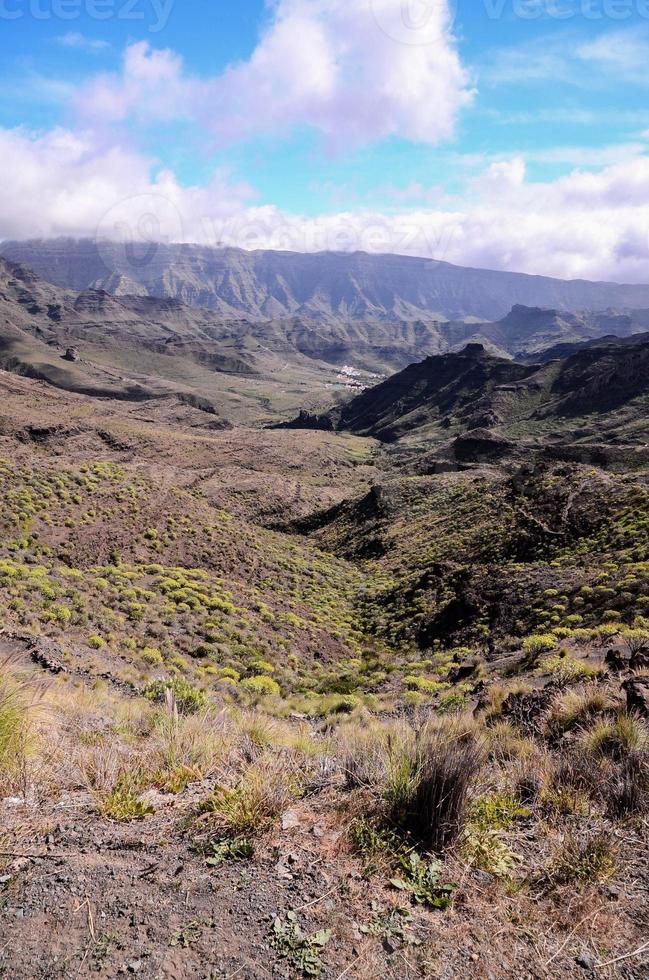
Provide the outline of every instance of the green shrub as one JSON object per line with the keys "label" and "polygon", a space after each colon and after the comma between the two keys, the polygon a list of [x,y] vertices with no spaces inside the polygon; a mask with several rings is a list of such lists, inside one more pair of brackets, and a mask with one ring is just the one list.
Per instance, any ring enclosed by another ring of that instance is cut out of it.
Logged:
{"label": "green shrub", "polygon": [[278,696],[282,693],[279,684],[272,678],[265,675],[258,675],[244,679],[239,685],[246,690],[258,696]]}
{"label": "green shrub", "polygon": [[147,647],[142,648],[142,657],[145,662],[151,665],[159,665],[163,663],[163,658],[160,650],[154,647]]}
{"label": "green shrub", "polygon": [[256,660],[250,664],[249,669],[252,674],[256,676],[260,675],[273,674],[275,671],[275,667],[269,662],[262,660]]}
{"label": "green shrub", "polygon": [[205,693],[180,677],[166,680],[156,680],[147,685],[143,693],[146,699],[155,703],[166,703],[168,696],[168,692],[172,692],[178,712],[187,715],[197,713],[205,707],[206,701]]}
{"label": "green shrub", "polygon": [[362,703],[359,697],[349,694],[331,698],[327,705],[327,714],[350,714],[358,708]]}
{"label": "green shrub", "polygon": [[440,713],[462,712],[467,706],[468,700],[466,694],[460,691],[450,691],[440,697],[438,707]]}
{"label": "green shrub", "polygon": [[203,659],[212,658],[216,652],[213,644],[209,643],[201,643],[192,652],[192,656],[197,659]]}
{"label": "green shrub", "polygon": [[404,676],[404,685],[411,690],[426,694],[434,694],[448,689],[449,685],[440,681],[416,675]]}
{"label": "green shrub", "polygon": [[523,641],[522,648],[525,653],[533,656],[537,656],[554,650],[558,645],[558,637],[552,633],[545,634],[537,634],[530,636]]}
{"label": "green shrub", "polygon": [[557,655],[545,658],[540,661],[538,667],[539,673],[551,673],[559,682],[568,682],[573,680],[599,677],[605,670],[599,665],[592,665],[583,660],[574,658],[566,651],[560,651]]}
{"label": "green shrub", "polygon": [[499,832],[510,829],[516,820],[530,816],[530,811],[523,807],[514,796],[500,793],[493,793],[479,796],[469,808],[467,825],[462,842],[463,855],[470,864],[497,877],[509,877],[515,870],[521,859],[501,838]]}

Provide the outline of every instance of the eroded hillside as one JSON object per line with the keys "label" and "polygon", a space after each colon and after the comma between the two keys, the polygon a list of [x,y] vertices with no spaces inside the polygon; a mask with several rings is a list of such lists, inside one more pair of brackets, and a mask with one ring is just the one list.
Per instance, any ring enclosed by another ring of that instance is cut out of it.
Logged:
{"label": "eroded hillside", "polygon": [[[426,426],[398,428],[389,443],[342,431],[213,427],[209,413],[176,397],[131,401],[93,398],[2,372],[0,423],[0,651],[0,891],[1,963],[8,976],[268,977],[510,977],[641,977],[646,968],[649,702],[649,482],[642,464],[644,388],[608,353],[608,397],[621,371],[629,386],[613,410],[575,402],[560,442],[565,456],[583,422],[603,444],[614,421],[616,440],[598,464],[561,458],[529,391],[523,413],[518,392],[538,370],[469,353],[470,368],[447,378],[432,411],[429,388],[408,387],[407,420],[429,411]],[[591,367],[543,368],[555,405],[599,388]],[[443,455],[447,441],[486,439],[504,444],[499,454]],[[473,397],[487,399],[500,416],[475,435]],[[386,418],[375,412],[378,435]]]}

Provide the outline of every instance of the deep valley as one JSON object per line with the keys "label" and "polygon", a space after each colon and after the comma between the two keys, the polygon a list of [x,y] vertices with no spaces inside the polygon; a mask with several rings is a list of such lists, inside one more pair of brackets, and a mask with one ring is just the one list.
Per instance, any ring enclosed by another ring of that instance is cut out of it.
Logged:
{"label": "deep valley", "polygon": [[[543,306],[541,293],[480,308],[481,322],[465,320],[467,302],[437,321],[385,306],[375,321],[328,310],[217,307],[185,286],[174,296],[98,280],[95,267],[76,253],[64,266],[0,264],[0,973],[9,977],[300,977],[640,978],[647,975],[649,915],[649,420],[649,291],[565,286],[561,304]],[[47,254],[29,243],[9,249],[13,259]]]}

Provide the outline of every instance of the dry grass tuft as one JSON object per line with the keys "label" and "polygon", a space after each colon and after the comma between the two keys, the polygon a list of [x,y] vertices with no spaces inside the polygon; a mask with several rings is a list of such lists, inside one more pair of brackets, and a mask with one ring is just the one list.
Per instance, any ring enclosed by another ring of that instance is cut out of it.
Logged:
{"label": "dry grass tuft", "polygon": [[599,832],[585,840],[574,835],[567,835],[553,859],[550,870],[550,879],[560,884],[596,882],[610,878],[615,872],[617,867],[615,850],[607,833]]}
{"label": "dry grass tuft", "polygon": [[600,720],[582,732],[580,738],[580,746],[586,754],[596,756],[606,756],[619,761],[634,753],[643,753],[649,749],[649,728],[644,721],[633,715],[623,711],[614,718]]}
{"label": "dry grass tuft", "polygon": [[551,704],[545,723],[546,734],[551,738],[558,738],[568,731],[572,731],[597,716],[613,710],[618,702],[612,693],[601,687],[592,685],[585,685],[580,687],[568,689],[560,693]]}
{"label": "dry grass tuft", "polygon": [[484,749],[471,737],[466,737],[434,731],[426,734],[418,746],[417,759],[417,783],[409,806],[408,822],[413,831],[421,837],[434,852],[441,853],[458,837],[463,828],[466,816],[466,807],[469,787],[479,772],[484,761]]}
{"label": "dry grass tuft", "polygon": [[284,757],[279,759],[268,756],[261,759],[255,764],[249,767],[233,787],[219,787],[201,806],[199,812],[199,823],[218,836],[229,837],[249,836],[259,834],[268,829],[299,793],[301,788],[298,770],[290,765]]}
{"label": "dry grass tuft", "polygon": [[9,792],[16,788],[24,791],[29,780],[28,767],[38,740],[37,728],[38,716],[42,710],[44,691],[29,684],[17,671],[15,663],[11,657],[0,664],[0,790]]}

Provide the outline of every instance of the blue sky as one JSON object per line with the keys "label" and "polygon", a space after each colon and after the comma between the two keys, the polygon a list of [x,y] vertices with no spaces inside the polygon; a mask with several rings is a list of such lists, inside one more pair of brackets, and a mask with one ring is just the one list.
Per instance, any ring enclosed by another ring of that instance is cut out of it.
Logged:
{"label": "blue sky", "polygon": [[[0,0],[0,149],[17,176],[0,194],[0,237],[94,232],[129,197],[163,195],[173,208],[186,239],[216,238],[240,244],[231,228],[252,216],[269,227],[251,244],[272,245],[272,229],[300,230],[293,247],[318,247],[312,223],[337,221],[353,228],[373,222],[392,229],[374,247],[433,254],[452,260],[558,274],[637,279],[649,278],[649,179],[646,150],[649,145],[649,0],[340,0],[240,0],[236,4],[197,0]],[[408,237],[395,231],[396,219],[424,231]],[[353,234],[347,247],[374,245]],[[548,242],[549,217],[556,227]]]}

